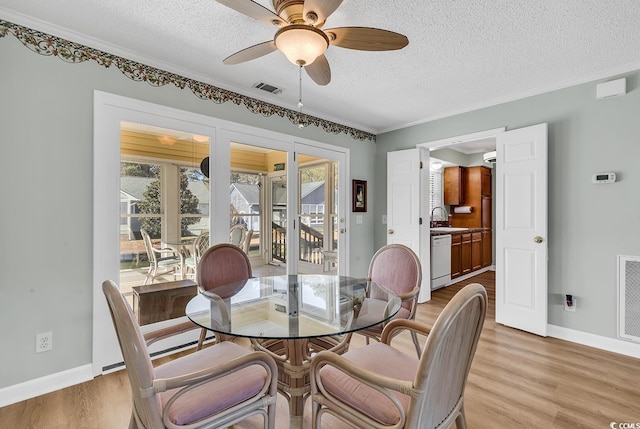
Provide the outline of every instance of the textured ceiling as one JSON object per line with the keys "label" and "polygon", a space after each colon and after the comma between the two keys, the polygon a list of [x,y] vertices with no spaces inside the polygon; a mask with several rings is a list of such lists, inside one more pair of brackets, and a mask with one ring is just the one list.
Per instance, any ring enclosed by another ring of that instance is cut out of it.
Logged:
{"label": "textured ceiling", "polygon": [[[326,54],[332,70],[332,82],[322,88],[303,75],[303,99],[306,113],[374,133],[378,133],[445,116],[621,73],[640,68],[640,0],[405,0],[387,1],[345,0],[335,13],[330,16],[325,27],[364,26],[381,28],[405,34],[410,44],[399,52],[362,52],[331,46]],[[221,60],[238,50],[273,38],[276,28],[240,14],[212,0],[0,0],[0,18],[240,93],[295,110],[298,99],[298,70],[279,51],[241,65],[227,66]],[[260,81],[284,89],[276,96],[251,87]],[[261,4],[273,10],[270,0],[258,0]]]}

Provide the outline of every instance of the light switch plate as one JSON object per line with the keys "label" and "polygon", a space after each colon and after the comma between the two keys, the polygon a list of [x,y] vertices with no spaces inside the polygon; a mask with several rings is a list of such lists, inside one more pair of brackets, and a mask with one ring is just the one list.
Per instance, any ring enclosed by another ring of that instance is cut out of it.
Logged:
{"label": "light switch plate", "polygon": [[356,218],[356,224],[362,224],[363,222],[363,216],[361,215],[357,215]]}

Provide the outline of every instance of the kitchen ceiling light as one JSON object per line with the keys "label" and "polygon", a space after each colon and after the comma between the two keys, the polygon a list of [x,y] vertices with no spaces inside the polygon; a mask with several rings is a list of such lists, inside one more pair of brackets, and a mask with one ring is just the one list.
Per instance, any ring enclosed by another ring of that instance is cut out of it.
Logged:
{"label": "kitchen ceiling light", "polygon": [[438,170],[442,168],[443,166],[442,162],[435,162],[431,163],[431,168],[435,170]]}
{"label": "kitchen ceiling light", "polygon": [[488,164],[493,165],[496,163],[496,159],[497,153],[496,151],[491,151],[489,152],[488,152],[483,155],[484,161],[484,162]]}
{"label": "kitchen ceiling light", "polygon": [[312,26],[301,24],[294,24],[281,28],[276,34],[274,40],[277,48],[284,53],[291,63],[301,66],[306,66],[311,64],[321,55],[326,51],[329,45],[329,41],[326,35],[320,30]]}

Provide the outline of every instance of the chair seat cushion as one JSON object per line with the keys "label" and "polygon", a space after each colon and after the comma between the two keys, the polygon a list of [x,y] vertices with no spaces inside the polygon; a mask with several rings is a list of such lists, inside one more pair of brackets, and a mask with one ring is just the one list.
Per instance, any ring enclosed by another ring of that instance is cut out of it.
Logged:
{"label": "chair seat cushion", "polygon": [[181,262],[179,258],[171,257],[167,257],[165,258],[159,258],[157,262],[158,266],[166,266],[180,264]]}
{"label": "chair seat cushion", "polygon": [[[172,405],[168,416],[173,423],[179,425],[186,425],[198,421],[211,415],[216,414],[250,398],[258,393],[268,381],[266,370],[260,366],[253,365],[238,371],[209,382],[183,395]],[[156,378],[166,378],[198,371],[213,366],[217,363],[224,363],[252,352],[232,342],[222,342],[215,345],[159,366],[154,369]],[[179,390],[174,389],[158,394],[162,410],[170,397]]]}
{"label": "chair seat cushion", "polygon": [[[387,425],[397,424],[401,418],[397,409],[389,399],[379,392],[331,366],[325,366],[320,370],[319,374],[326,391],[340,400],[382,424]],[[374,343],[367,346],[353,349],[342,356],[355,363],[361,368],[377,374],[400,380],[414,381],[418,365],[418,359],[407,355],[383,343]],[[406,412],[410,401],[410,396],[397,392],[393,392]]]}

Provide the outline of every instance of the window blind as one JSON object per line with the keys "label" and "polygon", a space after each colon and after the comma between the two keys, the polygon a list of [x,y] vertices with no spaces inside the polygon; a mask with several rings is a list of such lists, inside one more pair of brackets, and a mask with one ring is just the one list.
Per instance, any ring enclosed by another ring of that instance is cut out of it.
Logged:
{"label": "window blind", "polygon": [[[430,187],[429,191],[430,199],[429,197],[430,204],[429,210],[430,215],[435,207],[443,207],[443,175],[442,170],[430,170]],[[443,213],[439,210],[435,213],[436,219],[442,219]]]}

